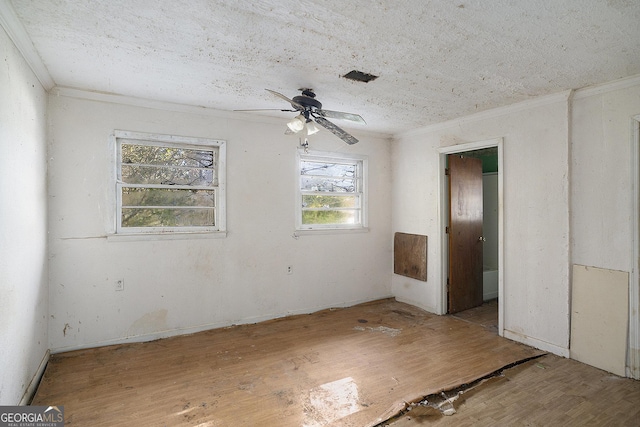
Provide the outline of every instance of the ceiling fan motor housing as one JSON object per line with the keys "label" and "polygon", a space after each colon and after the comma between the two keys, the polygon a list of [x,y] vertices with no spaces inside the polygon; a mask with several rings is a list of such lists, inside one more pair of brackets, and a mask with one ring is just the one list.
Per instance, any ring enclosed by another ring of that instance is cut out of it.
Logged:
{"label": "ceiling fan motor housing", "polygon": [[[326,118],[334,118],[348,120],[365,124],[364,118],[356,114],[329,110],[322,110],[322,104],[315,99],[315,94],[312,89],[306,88],[301,88],[302,94],[291,99],[280,93],[266,88],[266,90],[276,96],[290,103],[295,110],[301,114],[288,124],[289,129],[286,133],[294,133],[300,131],[300,124],[309,126],[313,125],[312,121],[314,121],[344,141],[348,144],[354,144],[358,142],[356,138],[331,122]],[[293,111],[291,110],[280,110],[283,111]]]}
{"label": "ceiling fan motor housing", "polygon": [[304,92],[303,91],[303,95],[295,96],[292,100],[296,103],[300,104],[301,105],[307,109],[321,109],[322,105],[319,101],[312,97],[304,94]]}

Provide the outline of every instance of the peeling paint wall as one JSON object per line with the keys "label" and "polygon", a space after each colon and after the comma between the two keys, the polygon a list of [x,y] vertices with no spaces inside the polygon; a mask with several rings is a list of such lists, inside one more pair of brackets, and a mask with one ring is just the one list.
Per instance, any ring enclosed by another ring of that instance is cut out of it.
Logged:
{"label": "peeling paint wall", "polygon": [[[50,193],[51,299],[50,339],[52,352],[132,340],[143,340],[233,324],[253,322],[294,313],[304,313],[332,306],[341,306],[390,296],[391,259],[390,224],[391,209],[388,200],[391,188],[389,140],[370,134],[355,134],[361,142],[351,147],[328,132],[322,131],[310,139],[311,149],[362,154],[369,157],[369,232],[292,237],[295,224],[296,151],[299,138],[283,135],[287,118],[249,121],[247,114],[219,113],[193,108],[181,112],[53,95],[50,99],[51,131]],[[114,129],[222,139],[227,141],[227,238],[127,241],[107,239],[114,208],[110,200],[113,153],[109,151],[109,136]],[[114,284],[124,278],[124,291],[114,291]],[[293,266],[293,274],[287,274],[287,266]]]}
{"label": "peeling paint wall", "polygon": [[46,166],[46,93],[4,30],[0,27],[0,89],[0,207],[0,405],[16,405],[29,393],[31,382],[47,355],[48,292]]}

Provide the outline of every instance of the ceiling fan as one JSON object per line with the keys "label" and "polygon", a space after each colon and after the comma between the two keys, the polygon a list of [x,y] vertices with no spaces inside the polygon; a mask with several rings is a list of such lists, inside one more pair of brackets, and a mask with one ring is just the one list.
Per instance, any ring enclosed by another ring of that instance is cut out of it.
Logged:
{"label": "ceiling fan", "polygon": [[[363,118],[357,114],[322,109],[322,104],[315,98],[316,96],[312,89],[308,88],[301,88],[301,95],[296,96],[291,99],[281,93],[268,89],[265,90],[286,101],[291,105],[293,109],[280,109],[279,111],[299,112],[299,115],[287,123],[287,128],[286,134],[295,134],[303,132],[305,137],[319,131],[314,122],[320,125],[328,130],[348,144],[354,144],[358,142],[356,138],[328,120],[326,118],[347,120],[363,124],[366,124]],[[255,110],[235,110],[238,111],[257,111]]]}

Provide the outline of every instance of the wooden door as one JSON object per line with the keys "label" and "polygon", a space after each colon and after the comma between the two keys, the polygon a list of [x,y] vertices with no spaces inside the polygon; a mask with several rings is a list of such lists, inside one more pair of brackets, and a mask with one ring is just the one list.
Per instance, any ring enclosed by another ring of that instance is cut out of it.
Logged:
{"label": "wooden door", "polygon": [[483,256],[483,236],[482,232],[483,218],[483,200],[482,161],[477,158],[466,157],[457,154],[448,156],[449,166],[449,256],[448,313],[454,313],[478,306],[483,304],[482,266]]}

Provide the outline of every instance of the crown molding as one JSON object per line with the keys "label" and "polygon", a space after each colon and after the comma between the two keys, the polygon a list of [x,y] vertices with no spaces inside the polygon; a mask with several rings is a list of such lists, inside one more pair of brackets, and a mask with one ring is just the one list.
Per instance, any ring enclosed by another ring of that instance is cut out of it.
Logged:
{"label": "crown molding", "polygon": [[578,99],[592,96],[614,91],[619,90],[627,89],[627,88],[640,85],[640,74],[623,78],[604,83],[582,88],[576,90],[573,99]]}
{"label": "crown molding", "polygon": [[[53,96],[61,96],[79,99],[124,105],[174,112],[209,116],[234,120],[241,120],[271,124],[282,124],[286,117],[279,117],[216,109],[209,107],[182,104],[116,94],[100,92],[68,87],[56,86],[48,92]],[[391,134],[360,129],[356,129],[351,126],[350,131],[353,131],[359,135],[369,135],[378,138],[391,138]]]}
{"label": "crown molding", "polygon": [[46,91],[50,90],[56,85],[34,46],[24,27],[20,21],[11,5],[10,1],[0,1],[0,24],[4,29],[31,69]]}
{"label": "crown molding", "polygon": [[[236,119],[248,116],[248,114],[223,110],[219,110],[208,107],[176,103],[166,101],[162,101],[104,92],[86,90],[71,87],[55,86],[49,93],[53,96],[60,96],[85,100],[102,102],[153,109],[165,111],[204,115],[209,115],[224,118]],[[262,118],[267,122],[277,120],[277,118],[266,116],[259,116],[257,121]]]}
{"label": "crown molding", "polygon": [[411,137],[446,129],[467,123],[485,120],[541,106],[552,104],[558,102],[572,102],[578,99],[584,98],[618,90],[623,90],[631,87],[640,85],[640,74],[604,83],[573,90],[568,90],[553,94],[542,96],[510,105],[496,108],[420,128],[406,131],[395,135],[396,140],[403,137]]}

